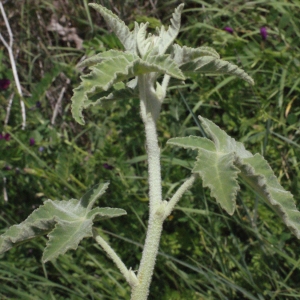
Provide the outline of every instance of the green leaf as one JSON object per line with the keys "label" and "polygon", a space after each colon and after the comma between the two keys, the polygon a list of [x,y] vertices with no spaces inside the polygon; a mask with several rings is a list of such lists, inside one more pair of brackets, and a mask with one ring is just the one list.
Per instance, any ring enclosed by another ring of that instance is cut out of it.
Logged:
{"label": "green leaf", "polygon": [[199,118],[206,132],[212,139],[214,143],[217,150],[218,151],[222,152],[227,153],[235,152],[236,153],[238,157],[245,158],[254,156],[250,153],[252,152],[247,151],[242,143],[236,141],[232,138],[224,131],[218,126],[211,121],[207,119],[200,116],[199,117]]}
{"label": "green leaf", "polygon": [[147,57],[145,62],[141,60],[141,64],[145,64],[145,66],[152,65],[150,66],[154,66],[158,69],[157,70],[156,72],[165,73],[169,75],[174,78],[176,78],[180,80],[185,80],[185,78],[182,72],[179,67],[170,56],[171,55],[152,55],[154,56],[149,56]]}
{"label": "green leaf", "polygon": [[175,62],[180,66],[187,63],[192,61],[200,57],[207,56],[211,56],[216,58],[219,59],[220,57],[219,55],[213,48],[204,46],[196,48],[192,48],[185,46],[182,47],[177,44],[173,44],[172,52]]}
{"label": "green leaf", "polygon": [[[173,77],[183,80],[186,79],[177,65],[170,57],[170,55],[147,56],[146,60],[139,59],[136,55],[124,52],[120,55],[113,58],[106,59],[92,67],[91,68],[91,73],[81,76],[82,81],[81,85],[73,90],[74,94],[72,98],[72,112],[73,116],[78,123],[84,124],[82,112],[83,109],[96,104],[95,102],[89,100],[91,93],[106,91],[112,87],[115,84],[121,81],[128,80],[143,74],[154,72],[161,73],[165,73]],[[100,98],[97,104],[103,100],[110,100],[109,98],[103,99]]]}
{"label": "green leaf", "polygon": [[300,240],[300,213],[297,209],[292,194],[283,188],[278,181],[273,171],[265,159],[259,154],[255,154],[253,157],[245,158],[238,161],[237,164],[241,171],[240,175],[265,201],[271,205],[283,220],[283,221],[296,236]]}
{"label": "green leaf", "polygon": [[178,146],[198,150],[197,160],[192,172],[199,174],[203,181],[203,185],[209,187],[211,191],[211,195],[216,198],[217,202],[231,215],[234,211],[235,207],[236,195],[239,188],[237,181],[237,176],[239,176],[255,190],[267,203],[271,205],[294,234],[300,239],[300,213],[296,207],[292,194],[284,190],[278,181],[267,161],[259,154],[252,155],[249,151],[247,151],[242,143],[236,141],[228,135],[215,124],[207,119],[198,116],[206,132],[212,139],[213,143],[205,138],[197,137],[175,138],[171,139],[166,143]]}
{"label": "green leaf", "polygon": [[237,191],[239,190],[239,186],[237,180],[239,169],[234,166],[235,153],[224,153],[216,151],[208,151],[203,149],[199,149],[197,159],[195,166],[191,172],[199,174],[203,181],[203,187],[209,187],[212,197],[216,198],[217,201],[226,212],[231,215],[234,213],[236,200]]}
{"label": "green leaf", "polygon": [[112,12],[101,5],[93,3],[89,4],[89,5],[99,12],[105,20],[108,25],[111,29],[116,35],[124,46],[125,50],[132,52],[136,54],[137,52],[135,34],[131,33],[129,29],[122,20],[121,20],[114,14]]}
{"label": "green leaf", "polygon": [[83,86],[81,85],[74,89],[73,88],[73,93],[74,93],[71,99],[72,103],[71,110],[73,117],[79,124],[83,125],[85,124],[82,112],[83,109],[85,104],[88,100],[86,93]]}
{"label": "green leaf", "polygon": [[95,55],[86,59],[77,65],[79,68],[88,66],[89,67],[96,64],[101,62],[104,60],[117,57],[120,56],[124,56],[124,52],[116,50],[111,50],[103,52],[102,52]]}
{"label": "green leaf", "polygon": [[167,141],[167,144],[175,145],[176,146],[180,146],[186,149],[190,149],[195,150],[203,149],[209,151],[216,151],[216,148],[213,142],[209,139],[195,136],[191,136],[187,137],[180,137],[172,138]]}
{"label": "green leaf", "polygon": [[89,97],[89,99],[86,103],[87,106],[91,105],[93,106],[97,105],[101,105],[104,109],[106,109],[110,108],[114,101],[125,100],[133,99],[134,98],[138,98],[138,94],[135,92],[130,88],[123,88],[125,89],[115,90],[111,93],[107,92],[102,92],[96,93]]}
{"label": "green leaf", "polygon": [[38,236],[48,234],[49,240],[43,254],[43,263],[56,258],[61,254],[63,254],[70,249],[77,249],[79,243],[83,238],[92,236],[92,228],[93,222],[97,219],[102,219],[120,216],[126,214],[124,210],[116,208],[99,208],[91,209],[95,202],[104,193],[108,186],[108,183],[104,183],[95,186],[83,196],[81,200],[71,199],[67,201],[48,200],[31,214],[26,220],[18,225],[11,226],[4,234],[0,236],[0,254],[6,251],[14,246]]}
{"label": "green leaf", "polygon": [[164,27],[165,26],[161,26],[159,37],[158,45],[159,49],[159,54],[163,55],[172,44],[176,38],[179,32],[181,24],[181,14],[184,7],[184,4],[180,4],[175,10],[170,21],[171,25],[169,26],[167,32]]}
{"label": "green leaf", "polygon": [[187,63],[182,65],[181,68],[184,73],[188,73],[195,72],[203,73],[208,75],[223,74],[229,74],[234,75],[248,82],[249,84],[254,85],[254,81],[246,72],[230,62],[219,59],[212,56],[203,56]]}
{"label": "green leaf", "polygon": [[87,94],[88,93],[94,92],[97,87],[105,91],[109,89],[112,85],[127,78],[135,77],[135,74],[133,68],[139,61],[138,57],[132,54],[126,53],[122,53],[124,55],[113,58],[105,60],[101,62],[90,68],[92,72],[86,75],[81,76],[83,86]]}
{"label": "green leaf", "polygon": [[[230,215],[234,214],[237,191],[239,190],[239,186],[237,180],[239,169],[234,166],[235,154],[219,147],[207,138],[191,136],[189,137],[169,139],[167,143],[183,147],[184,148],[197,149],[198,151],[197,161],[196,161],[192,172],[199,174],[203,182],[203,186],[208,187],[211,192],[211,196],[214,197],[221,206]],[[229,137],[229,142],[234,140]],[[222,133],[221,129],[218,130]]]}
{"label": "green leaf", "polygon": [[139,24],[139,29],[137,33],[136,40],[137,38],[137,47],[139,51],[141,57],[143,58],[150,49],[151,43],[153,47],[154,45],[153,41],[155,37],[150,35],[147,39],[146,34],[147,36],[147,30],[149,23],[143,23]]}

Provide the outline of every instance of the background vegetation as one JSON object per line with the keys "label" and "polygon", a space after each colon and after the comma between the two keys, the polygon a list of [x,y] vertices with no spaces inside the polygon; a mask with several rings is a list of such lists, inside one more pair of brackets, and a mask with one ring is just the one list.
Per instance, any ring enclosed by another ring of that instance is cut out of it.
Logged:
{"label": "background vegetation", "polygon": [[[71,89],[78,85],[80,72],[76,68],[76,64],[85,57],[106,49],[122,47],[114,35],[110,33],[100,16],[87,6],[87,0],[21,0],[3,2],[14,36],[13,49],[27,109],[27,128],[21,130],[21,111],[7,50],[0,44],[0,79],[9,79],[11,83],[6,89],[2,84],[0,94],[0,178],[1,192],[0,233],[13,224],[21,222],[36,207],[48,198],[59,199],[79,198],[88,188],[100,181],[111,181],[110,188],[101,201],[100,206],[120,207],[127,211],[129,215],[98,224],[106,238],[127,264],[137,270],[147,222],[147,168],[138,101],[134,99],[117,103],[107,110],[99,107],[85,111],[87,125],[83,127],[75,123],[70,114]],[[264,154],[284,187],[292,192],[299,208],[300,112],[299,87],[300,48],[300,2],[295,0],[223,1],[186,0],[182,29],[177,43],[195,47],[202,45],[212,46],[225,58],[244,68],[256,81],[254,88],[233,77],[195,77],[186,81],[186,85],[171,88],[158,124],[161,145],[165,198],[169,198],[176,187],[191,173],[189,161],[195,153],[165,146],[169,137],[201,134],[186,104],[196,115],[200,114],[212,120],[236,139],[243,142],[250,151]],[[246,185],[239,194],[237,210],[233,217],[227,216],[199,183],[188,192],[165,224],[150,299],[170,300],[185,299],[299,299],[300,291],[299,283],[300,273],[299,242],[280,221],[274,212],[259,200]],[[129,289],[116,268],[92,239],[85,240],[76,252],[70,251],[56,261],[42,265],[41,260],[45,237],[15,248],[0,258],[0,299],[129,299]],[[152,27],[167,23],[173,10],[181,1],[95,0],[117,14],[132,27],[134,20],[150,22]],[[14,99],[8,125],[3,127],[8,101],[14,92]],[[4,22],[0,18],[0,33],[8,39]]]}

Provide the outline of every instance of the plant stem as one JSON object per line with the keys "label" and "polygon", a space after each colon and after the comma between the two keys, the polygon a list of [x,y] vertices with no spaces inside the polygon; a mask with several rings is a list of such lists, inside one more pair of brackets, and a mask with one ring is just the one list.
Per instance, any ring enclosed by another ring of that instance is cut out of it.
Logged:
{"label": "plant stem", "polygon": [[195,180],[198,175],[196,174],[192,174],[191,177],[186,180],[179,188],[170,200],[167,205],[165,211],[164,215],[164,219],[168,217],[169,216],[180,199],[185,192],[186,191],[192,186]]}
{"label": "plant stem", "polygon": [[138,284],[132,288],[131,300],[143,300],[147,299],[149,292],[149,287],[151,282],[162,231],[163,219],[163,214],[157,213],[162,203],[162,201],[160,155],[160,149],[158,143],[155,120],[157,119],[160,108],[160,104],[157,98],[149,77],[142,75],[138,77],[141,106],[141,114],[145,127],[146,139],[146,143],[148,158],[149,188],[149,218],[147,234],[141,261],[137,276],[138,280]]}
{"label": "plant stem", "polygon": [[[152,278],[160,241],[163,226],[163,222],[170,213],[183,194],[194,182],[196,175],[193,175],[185,181],[172,198],[169,203],[162,200],[161,168],[160,163],[160,150],[158,142],[156,127],[155,123],[159,115],[161,103],[163,99],[158,99],[154,89],[151,75],[141,75],[138,79],[141,108],[141,116],[145,125],[146,141],[146,148],[148,156],[149,190],[149,217],[148,228],[142,257],[137,276],[137,284],[132,286],[131,300],[146,300],[149,293],[149,289]],[[169,79],[168,77],[163,85],[165,90]]]}
{"label": "plant stem", "polygon": [[118,255],[116,253],[104,239],[100,236],[95,228],[93,228],[93,235],[98,244],[99,244],[108,255],[113,261],[119,269],[122,274],[125,278],[128,283],[132,286],[131,276],[130,272],[125,265]]}
{"label": "plant stem", "polygon": [[145,128],[146,140],[146,147],[148,163],[149,183],[149,195],[150,217],[160,205],[162,201],[161,175],[160,156],[160,147],[159,149],[157,134],[155,120],[157,119],[160,108],[160,103],[156,97],[154,88],[151,85],[149,88],[149,83],[150,79],[146,76],[141,75],[138,79],[140,95],[140,102],[141,116],[144,123]]}

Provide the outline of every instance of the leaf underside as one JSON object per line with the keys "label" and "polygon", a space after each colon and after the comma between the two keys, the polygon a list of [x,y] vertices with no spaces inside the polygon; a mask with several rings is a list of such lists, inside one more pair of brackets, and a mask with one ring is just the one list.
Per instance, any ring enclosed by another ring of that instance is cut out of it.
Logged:
{"label": "leaf underside", "polygon": [[11,226],[4,234],[0,236],[0,254],[4,253],[12,247],[36,237],[43,235],[48,234],[49,240],[44,251],[42,260],[45,262],[56,258],[70,249],[77,249],[78,245],[83,238],[92,236],[92,226],[94,221],[97,220],[120,216],[126,214],[124,210],[116,208],[97,208],[91,209],[96,200],[104,193],[108,186],[107,182],[96,186],[86,193],[80,200],[72,199],[67,201],[51,200],[46,201],[29,216],[26,220],[19,224]]}
{"label": "leaf underside", "polygon": [[207,119],[199,117],[206,132],[211,137],[212,141],[202,137],[196,137],[172,138],[166,143],[190,149],[198,150],[197,160],[192,171],[199,174],[203,181],[203,185],[209,187],[211,194],[217,201],[229,214],[233,214],[235,208],[236,196],[239,186],[237,180],[238,175],[255,190],[255,192],[267,203],[272,206],[292,232],[300,239],[300,213],[297,209],[292,194],[289,192],[285,191],[278,181],[273,171],[265,159],[259,154],[252,155],[249,151],[247,151],[242,143],[236,141],[228,135],[215,124]]}

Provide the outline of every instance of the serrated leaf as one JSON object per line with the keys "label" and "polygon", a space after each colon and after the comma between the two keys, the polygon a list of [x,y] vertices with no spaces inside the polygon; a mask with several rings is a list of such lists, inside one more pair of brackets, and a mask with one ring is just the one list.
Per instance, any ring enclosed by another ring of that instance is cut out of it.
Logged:
{"label": "serrated leaf", "polygon": [[124,56],[124,52],[116,50],[111,50],[103,52],[102,52],[95,55],[86,59],[77,65],[77,67],[82,68],[82,67],[91,66],[101,62],[104,60],[117,57],[120,56]]}
{"label": "serrated leaf", "polygon": [[123,45],[125,49],[126,50],[137,54],[135,34],[131,33],[129,29],[122,20],[121,20],[114,14],[112,12],[101,5],[93,3],[89,4],[89,5],[99,12],[105,20],[108,25],[113,31],[119,39]]}
{"label": "serrated leaf", "polygon": [[118,82],[128,78],[134,77],[134,72],[133,67],[139,62],[139,58],[133,54],[123,53],[123,56],[119,56],[112,59],[108,59],[101,62],[90,68],[92,72],[86,75],[81,76],[82,81],[82,85],[84,88],[86,93],[94,92],[97,87],[105,91],[109,89],[112,85]]}
{"label": "serrated leaf", "polygon": [[199,115],[199,120],[200,120],[204,128],[206,133],[211,137],[214,143],[217,150],[225,153],[229,153],[234,152],[236,153],[238,157],[243,158],[250,157],[254,156],[250,153],[252,152],[247,151],[242,143],[236,141],[232,138],[223,130],[218,126],[211,121],[207,119],[200,116]]}
{"label": "serrated leaf", "polygon": [[91,68],[91,73],[81,76],[82,81],[81,85],[73,90],[74,94],[72,98],[72,112],[73,116],[78,123],[84,124],[84,118],[83,120],[82,110],[87,107],[95,104],[88,99],[91,95],[89,95],[97,90],[99,91],[97,92],[106,91],[112,87],[116,83],[144,74],[153,72],[164,73],[179,79],[185,79],[181,71],[175,62],[171,59],[169,55],[148,56],[147,60],[143,60],[132,54],[128,53],[123,53],[123,55],[114,58],[106,59],[92,67]]}
{"label": "serrated leaf", "polygon": [[259,154],[252,155],[249,151],[247,151],[242,143],[237,142],[229,136],[215,124],[207,119],[198,116],[206,132],[213,140],[214,150],[210,142],[207,142],[205,138],[195,137],[169,139],[168,144],[170,144],[192,149],[198,149],[197,161],[193,170],[194,173],[198,173],[201,177],[203,181],[203,185],[209,187],[211,191],[211,195],[216,198],[222,207],[231,215],[234,211],[236,194],[239,188],[237,181],[237,176],[239,176],[247,183],[268,203],[272,206],[292,232],[300,239],[300,212],[298,211],[291,193],[284,190],[278,181],[267,161]]}
{"label": "serrated leaf", "polygon": [[138,98],[138,93],[137,93],[130,88],[123,88],[125,89],[115,90],[112,93],[108,92],[102,92],[104,91],[97,93],[97,92],[91,96],[89,98],[85,105],[87,107],[91,105],[91,106],[100,105],[105,109],[107,109],[116,101],[133,99],[134,98]]}
{"label": "serrated leaf", "polygon": [[216,151],[208,151],[203,149],[199,149],[198,152],[197,161],[193,169],[193,173],[199,174],[202,179],[204,187],[209,187],[211,194],[217,201],[226,212],[231,215],[234,213],[236,200],[237,191],[239,190],[239,186],[237,180],[239,169],[233,165],[235,157],[235,153],[224,153]]}
{"label": "serrated leaf", "polygon": [[152,41],[153,37],[151,36],[147,38],[146,39],[147,29],[149,24],[147,23],[142,23],[139,25],[139,29],[137,33],[137,47],[141,57],[143,58],[146,54],[148,51]]}
{"label": "serrated leaf", "polygon": [[216,151],[216,148],[213,142],[209,139],[195,136],[191,136],[187,137],[180,137],[172,138],[167,141],[167,144],[175,145],[176,146],[180,146],[186,149],[190,149],[195,150],[203,149],[209,151]]}
{"label": "serrated leaf", "polygon": [[181,24],[181,14],[184,7],[184,4],[180,4],[175,10],[170,21],[171,25],[169,26],[167,32],[164,27],[165,26],[162,26],[159,34],[159,39],[158,43],[159,47],[159,54],[161,55],[165,53],[166,51],[171,45],[176,38],[179,32]]}
{"label": "serrated leaf", "polygon": [[284,222],[295,235],[300,239],[300,213],[297,209],[292,194],[283,188],[278,181],[273,171],[265,159],[259,154],[255,154],[253,157],[245,158],[238,161],[237,164],[241,171],[240,176],[268,203],[273,206],[273,207],[282,218]]}
{"label": "serrated leaf", "polygon": [[182,47],[177,44],[174,44],[172,50],[173,57],[176,63],[180,66],[196,59],[203,56],[211,56],[216,58],[219,59],[220,57],[219,55],[213,48],[204,46],[196,48],[192,48],[185,46]]}
{"label": "serrated leaf", "polygon": [[191,149],[198,150],[197,160],[193,169],[192,172],[199,174],[202,179],[204,187],[209,187],[211,194],[226,212],[231,215],[234,213],[236,200],[237,191],[239,190],[239,186],[237,180],[239,169],[234,166],[235,154],[233,151],[229,152],[216,147],[216,146],[213,142],[206,138],[191,136],[190,137],[178,138],[172,138],[166,143]]}
{"label": "serrated leaf", "polygon": [[0,254],[6,251],[14,246],[31,239],[37,236],[44,235],[50,232],[49,236],[49,240],[43,254],[43,261],[45,262],[57,258],[60,254],[64,254],[68,249],[76,249],[79,243],[83,238],[92,236],[92,226],[95,219],[108,218],[120,216],[126,214],[125,210],[114,208],[99,208],[91,209],[96,200],[104,193],[108,186],[107,182],[96,186],[86,193],[80,200],[72,199],[66,201],[48,200],[31,214],[26,220],[18,225],[11,226],[4,234],[0,236]]}
{"label": "serrated leaf", "polygon": [[197,59],[182,65],[181,68],[184,73],[188,73],[193,72],[201,73],[209,75],[222,74],[229,74],[234,75],[248,82],[249,84],[254,85],[253,79],[243,70],[230,62],[210,56],[204,56]]}
{"label": "serrated leaf", "polygon": [[[165,73],[169,75],[174,78],[180,79],[181,80],[185,80],[185,78],[182,72],[177,64],[171,59],[170,55],[155,55],[151,56],[147,56],[146,61],[147,65],[153,65],[157,67],[157,72]],[[145,61],[140,62],[143,64],[144,62]]]}
{"label": "serrated leaf", "polygon": [[82,112],[83,109],[85,104],[88,100],[86,93],[83,86],[81,85],[80,84],[77,88],[73,89],[73,95],[71,99],[72,103],[71,108],[72,115],[76,122],[77,122],[82,125],[86,124],[85,123],[84,118]]}

